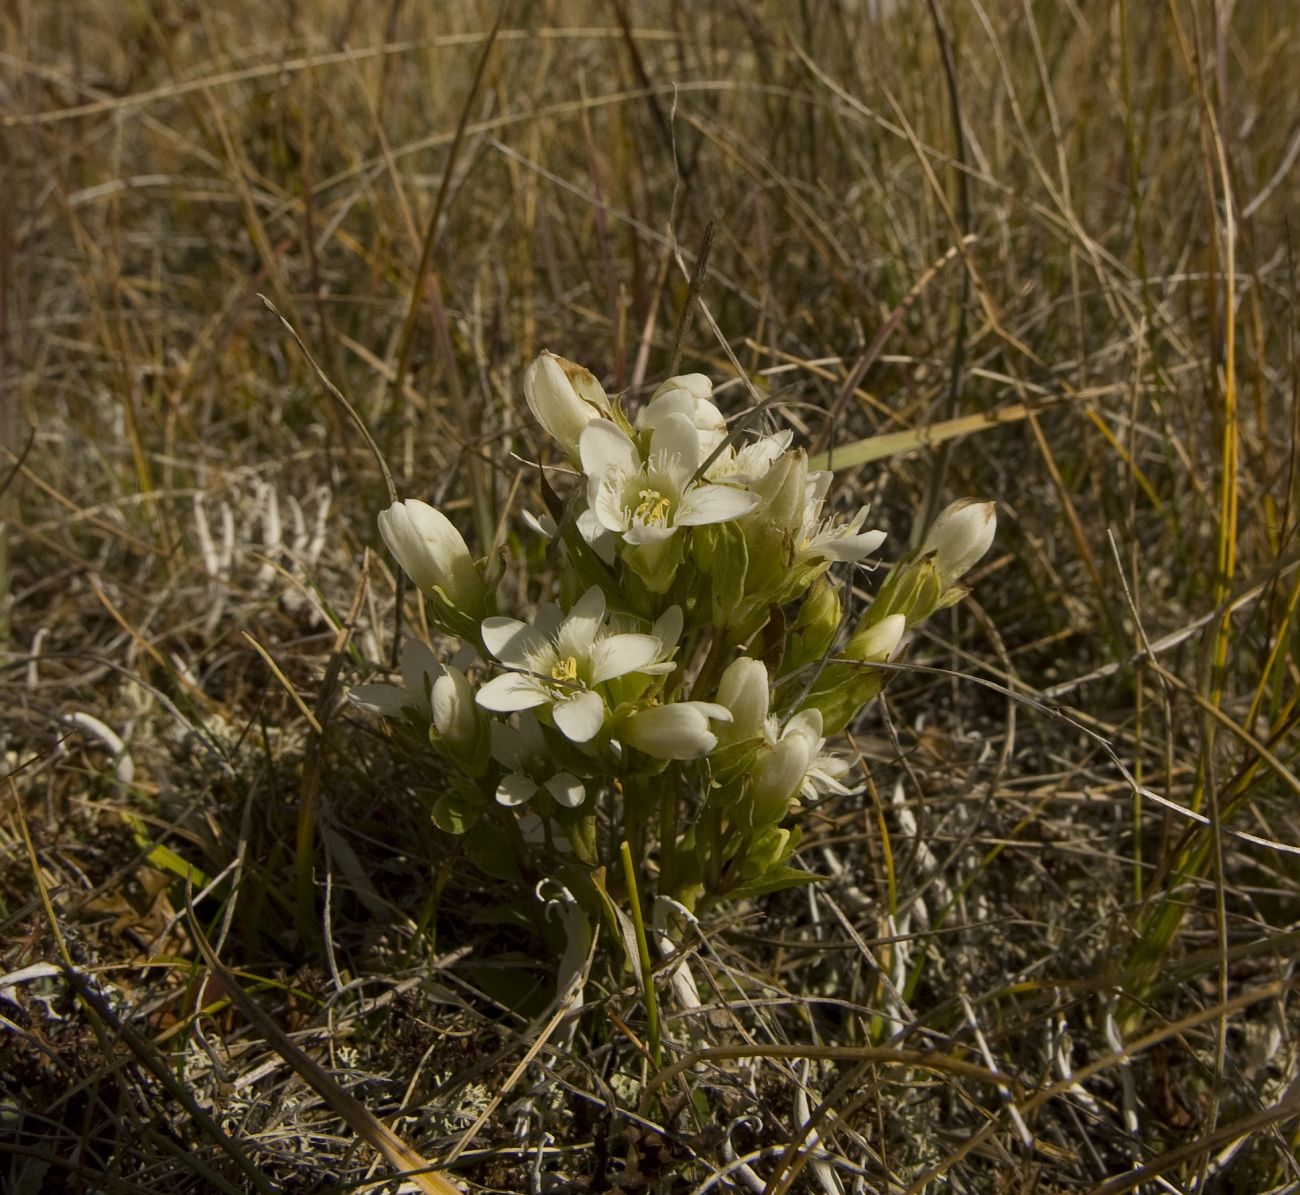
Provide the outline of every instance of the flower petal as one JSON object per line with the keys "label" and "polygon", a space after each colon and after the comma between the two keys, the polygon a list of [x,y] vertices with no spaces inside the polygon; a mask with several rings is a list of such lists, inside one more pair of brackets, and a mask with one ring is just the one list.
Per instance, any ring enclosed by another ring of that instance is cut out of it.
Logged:
{"label": "flower petal", "polygon": [[612,470],[599,474],[592,474],[588,490],[588,506],[596,522],[607,531],[624,532],[629,525],[630,517],[624,503],[623,496],[628,476],[620,470]]}
{"label": "flower petal", "polygon": [[662,651],[662,642],[652,635],[629,633],[608,636],[591,645],[588,655],[590,663],[590,683],[597,684],[630,673],[640,671],[653,664]]}
{"label": "flower petal", "polygon": [[570,774],[561,772],[545,781],[543,785],[557,803],[564,808],[576,808],[582,805],[586,797],[586,791],[582,781]]}
{"label": "flower petal", "polygon": [[402,716],[406,708],[418,708],[418,704],[412,699],[412,695],[404,688],[389,684],[376,683],[360,685],[350,690],[347,695],[350,702],[359,708],[371,713],[385,717],[396,718]]}
{"label": "flower petal", "polygon": [[633,545],[654,544],[665,542],[677,532],[677,526],[668,526],[650,525],[642,523],[635,523],[623,534],[626,542]]}
{"label": "flower petal", "polygon": [[532,668],[537,657],[555,651],[548,638],[534,627],[520,621],[502,616],[493,616],[483,621],[481,628],[484,645],[491,654],[504,663],[519,668]]}
{"label": "flower petal", "polygon": [[723,485],[700,484],[690,489],[683,498],[675,513],[675,520],[678,525],[689,526],[727,522],[742,517],[755,509],[762,499],[756,493]]}
{"label": "flower petal", "polygon": [[875,551],[886,538],[885,531],[874,530],[854,535],[828,535],[825,539],[814,540],[809,549],[817,554],[836,562],[851,562],[859,560]]}
{"label": "flower petal", "polygon": [[673,605],[666,610],[653,625],[652,633],[662,644],[666,652],[673,650],[676,646],[683,630],[684,616],[681,606]]}
{"label": "flower petal", "polygon": [[413,697],[420,697],[426,701],[435,681],[442,671],[442,667],[430,647],[420,639],[408,638],[403,645],[400,662],[400,669],[404,686]]}
{"label": "flower petal", "polygon": [[665,417],[652,432],[649,457],[651,469],[657,469],[674,478],[679,486],[684,486],[697,469],[700,462],[700,434],[690,419],[678,412]]}
{"label": "flower petal", "polygon": [[593,477],[612,471],[624,473],[637,472],[642,465],[636,446],[623,430],[610,420],[596,419],[587,424],[581,435],[579,447],[583,471]]}
{"label": "flower petal", "polygon": [[717,737],[710,731],[707,717],[697,706],[703,703],[684,702],[646,708],[632,715],[624,726],[622,737],[625,743],[657,759],[681,760],[698,759],[710,753],[717,744]]}
{"label": "flower petal", "polygon": [[528,369],[524,379],[524,394],[530,409],[541,424],[571,458],[577,455],[580,436],[587,424],[608,411],[608,400],[597,379],[583,367],[544,350]]}
{"label": "flower petal", "polygon": [[589,691],[582,691],[556,701],[552,709],[552,713],[556,726],[570,740],[577,743],[587,742],[599,732],[604,722],[605,706],[603,699],[597,694]]}
{"label": "flower petal", "polygon": [[511,773],[503,778],[496,791],[496,799],[500,805],[513,808],[525,804],[537,792],[538,786],[536,782],[521,773]]}
{"label": "flower petal", "polygon": [[462,536],[442,513],[428,504],[413,498],[394,504],[377,517],[381,535],[392,554],[417,587],[429,594],[440,588],[454,605],[471,613],[481,608],[486,590]]}
{"label": "flower petal", "polygon": [[590,508],[581,511],[576,520],[576,525],[583,538],[601,560],[607,564],[613,564],[616,552],[616,539],[612,531],[602,525]]}
{"label": "flower petal", "polygon": [[562,658],[571,655],[585,656],[591,646],[598,638],[604,618],[606,605],[605,595],[598,586],[592,586],[578,599],[565,618],[556,635],[557,654]]}
{"label": "flower petal", "polygon": [[726,741],[737,742],[756,737],[761,733],[769,709],[771,682],[767,669],[760,660],[741,656],[728,666],[720,681],[717,694],[718,700],[733,713],[733,721],[724,737]]}
{"label": "flower petal", "polygon": [[518,673],[506,673],[494,678],[481,687],[476,695],[476,702],[484,708],[498,712],[509,712],[534,708],[547,702],[551,698],[548,689],[536,678]]}

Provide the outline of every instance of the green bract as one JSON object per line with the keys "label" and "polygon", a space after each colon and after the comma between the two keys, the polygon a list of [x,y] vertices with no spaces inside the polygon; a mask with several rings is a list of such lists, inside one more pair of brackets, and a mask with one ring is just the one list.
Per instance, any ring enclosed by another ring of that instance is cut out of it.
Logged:
{"label": "green bract", "polygon": [[362,685],[350,694],[355,704],[382,717],[412,750],[433,749],[451,770],[431,809],[438,827],[464,840],[465,855],[493,875],[530,885],[549,875],[565,885],[593,918],[609,914],[609,876],[623,841],[643,871],[639,883],[685,905],[755,895],[816,878],[789,864],[800,840],[797,826],[785,824],[802,802],[849,792],[854,764],[826,744],[879,693],[907,631],[965,593],[957,582],[991,544],[995,523],[993,505],[966,500],[945,510],[917,551],[896,565],[849,633],[838,569],[860,563],[880,546],[885,533],[865,528],[867,508],[841,520],[827,505],[831,474],[811,471],[789,432],[731,435],[705,375],[670,377],[630,419],[584,367],[544,352],[527,371],[524,391],[531,411],[579,476],[550,517],[529,524],[553,539],[552,601],[502,614],[462,535],[441,512],[415,499],[397,503],[378,516],[382,538],[428,602],[428,618],[441,633],[463,642],[456,667],[440,664],[428,645],[413,640],[402,652],[402,685]]}

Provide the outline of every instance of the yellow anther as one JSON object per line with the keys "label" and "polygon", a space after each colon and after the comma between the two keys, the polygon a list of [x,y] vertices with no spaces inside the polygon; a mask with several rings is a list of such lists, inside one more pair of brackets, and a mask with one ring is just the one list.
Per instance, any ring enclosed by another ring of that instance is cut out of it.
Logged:
{"label": "yellow anther", "polygon": [[645,524],[652,525],[665,525],[667,521],[671,500],[656,490],[650,489],[643,489],[638,492],[641,501],[633,512],[635,518]]}
{"label": "yellow anther", "polygon": [[576,656],[570,656],[562,660],[556,662],[551,669],[553,679],[564,682],[575,682],[578,678],[578,668]]}

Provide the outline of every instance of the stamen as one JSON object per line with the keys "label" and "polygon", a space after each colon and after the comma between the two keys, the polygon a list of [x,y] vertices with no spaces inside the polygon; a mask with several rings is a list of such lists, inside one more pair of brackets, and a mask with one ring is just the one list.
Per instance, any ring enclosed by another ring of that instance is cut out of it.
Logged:
{"label": "stamen", "polygon": [[564,682],[575,682],[578,678],[578,667],[576,657],[571,655],[564,659],[556,662],[552,667],[551,674],[553,679]]}
{"label": "stamen", "polygon": [[671,500],[656,490],[647,488],[639,491],[640,502],[633,512],[634,518],[648,525],[663,526],[667,523]]}

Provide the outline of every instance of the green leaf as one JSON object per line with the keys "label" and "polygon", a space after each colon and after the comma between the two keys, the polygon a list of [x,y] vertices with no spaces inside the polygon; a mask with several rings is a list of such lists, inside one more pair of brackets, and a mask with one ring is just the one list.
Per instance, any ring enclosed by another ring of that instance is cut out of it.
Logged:
{"label": "green leaf", "polygon": [[478,822],[480,815],[479,803],[463,792],[454,789],[443,794],[436,800],[432,812],[433,821],[440,830],[458,836],[464,835]]}

